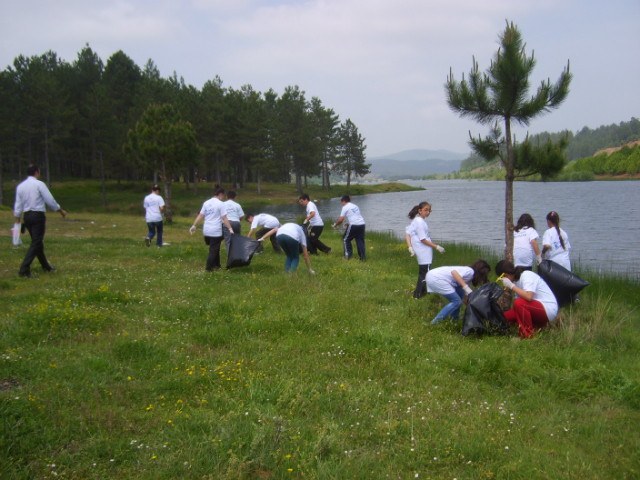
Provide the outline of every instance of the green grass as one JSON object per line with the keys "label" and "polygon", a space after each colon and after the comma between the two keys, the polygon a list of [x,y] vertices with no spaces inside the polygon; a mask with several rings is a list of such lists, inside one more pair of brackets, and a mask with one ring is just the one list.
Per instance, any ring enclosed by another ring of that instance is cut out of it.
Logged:
{"label": "green grass", "polygon": [[[143,247],[146,224],[139,216],[73,212],[65,219],[49,214],[45,243],[49,259],[59,271],[31,280],[16,276],[25,249],[11,247],[7,230],[0,258],[0,479],[60,478],[327,479],[427,479],[638,478],[640,469],[639,287],[625,278],[586,276],[591,282],[577,307],[562,309],[557,322],[532,340],[519,341],[515,331],[506,336],[460,337],[460,324],[428,325],[445,301],[434,293],[419,301],[412,300],[418,265],[399,241],[383,234],[367,233],[368,263],[341,259],[341,237],[327,229],[322,240],[335,249],[333,255],[312,257],[316,278],[301,268],[294,276],[284,274],[284,257],[275,255],[270,246],[246,268],[205,273],[206,248],[200,234],[187,234],[193,218],[179,218],[165,229],[165,240],[171,244],[161,249]],[[446,254],[436,256],[434,266],[470,263],[481,256],[495,265],[496,257],[476,247],[446,244]],[[8,230],[13,213],[2,211],[0,219]]]}

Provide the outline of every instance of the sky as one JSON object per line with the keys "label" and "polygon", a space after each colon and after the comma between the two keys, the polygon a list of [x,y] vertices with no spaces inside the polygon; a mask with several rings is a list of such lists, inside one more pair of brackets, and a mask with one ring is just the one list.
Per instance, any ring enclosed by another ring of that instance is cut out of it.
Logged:
{"label": "sky", "polygon": [[538,63],[531,77],[532,94],[542,80],[556,81],[569,60],[574,77],[569,96],[560,108],[533,121],[529,127],[514,130],[518,138],[544,131],[580,130],[585,126],[595,128],[640,117],[640,63],[637,56],[640,43],[640,0],[633,0],[310,0],[0,0],[0,68],[7,68],[18,55],[40,55],[50,50],[72,63],[87,42],[106,64],[109,57],[120,49],[142,67],[152,58],[164,78],[175,74],[199,89],[218,74],[224,86],[238,89],[246,83],[263,92],[271,88],[281,94],[288,85],[298,85],[308,98],[317,97],[340,116],[340,120],[352,119],[365,139],[367,158],[413,149],[445,150],[467,154],[469,133],[486,135],[487,127],[459,117],[448,108],[443,87],[451,70],[457,79],[470,71],[474,55],[482,71],[488,68],[507,18],[521,29],[528,55],[534,51]]}

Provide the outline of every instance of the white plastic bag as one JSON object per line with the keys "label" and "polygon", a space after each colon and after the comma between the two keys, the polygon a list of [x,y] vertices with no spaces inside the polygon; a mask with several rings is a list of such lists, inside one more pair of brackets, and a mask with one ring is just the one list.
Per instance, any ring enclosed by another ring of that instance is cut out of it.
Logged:
{"label": "white plastic bag", "polygon": [[14,224],[14,225],[12,229],[13,243],[14,246],[22,246],[21,233],[21,224],[19,223]]}

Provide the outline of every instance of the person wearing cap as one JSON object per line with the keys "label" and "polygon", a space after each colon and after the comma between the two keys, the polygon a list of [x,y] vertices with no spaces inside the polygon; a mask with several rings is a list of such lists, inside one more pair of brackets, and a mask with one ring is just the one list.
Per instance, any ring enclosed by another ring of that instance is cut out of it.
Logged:
{"label": "person wearing cap", "polygon": [[165,202],[159,194],[161,188],[157,185],[153,185],[151,194],[147,195],[144,200],[143,204],[145,211],[145,217],[149,232],[145,239],[145,243],[147,247],[150,247],[151,241],[157,233],[156,247],[162,247],[163,224],[162,215],[164,211]]}
{"label": "person wearing cap", "polygon": [[66,213],[55,200],[48,189],[45,183],[38,180],[40,173],[39,167],[35,165],[29,165],[27,169],[27,178],[17,186],[14,213],[16,223],[20,223],[22,215],[24,214],[24,225],[31,237],[32,242],[21,265],[19,272],[20,277],[36,278],[31,274],[31,263],[37,257],[44,271],[49,272],[55,271],[55,267],[50,265],[45,255],[43,242],[45,234],[46,220],[45,212],[47,204],[51,210],[59,212],[64,219]]}

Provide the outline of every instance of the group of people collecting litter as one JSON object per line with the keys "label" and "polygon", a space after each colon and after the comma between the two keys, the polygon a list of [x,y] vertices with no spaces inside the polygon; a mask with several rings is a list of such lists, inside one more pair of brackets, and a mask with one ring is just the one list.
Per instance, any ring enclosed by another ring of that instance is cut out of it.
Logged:
{"label": "group of people collecting litter", "polygon": [[[245,213],[240,205],[235,202],[236,193],[230,189],[225,196],[225,190],[218,186],[214,191],[212,198],[204,202],[200,212],[189,230],[192,235],[203,220],[204,241],[210,247],[205,268],[210,271],[221,268],[220,247],[224,239],[228,253],[234,235],[241,235],[241,218],[251,223],[248,238],[256,231],[258,244],[255,254],[263,253],[263,242],[269,238],[276,254],[286,254],[285,269],[287,273],[296,271],[302,253],[310,274],[314,275],[308,253],[332,253],[332,249],[319,240],[325,226],[316,206],[305,193],[298,200],[307,210],[302,226],[295,223],[281,224],[273,215]],[[503,259],[496,264],[495,273],[505,289],[510,289],[516,297],[512,308],[504,312],[505,321],[519,326],[519,333],[522,338],[529,337],[555,319],[559,308],[557,296],[541,276],[533,272],[534,259],[540,265],[543,256],[571,272],[570,253],[571,247],[567,233],[561,228],[559,214],[553,211],[546,216],[548,229],[543,235],[541,251],[533,217],[523,213],[514,229],[513,261]],[[454,321],[459,320],[461,307],[473,291],[469,285],[478,286],[487,284],[491,268],[487,262],[480,259],[468,266],[444,266],[431,269],[434,249],[444,255],[445,249],[431,241],[426,220],[431,213],[431,204],[423,202],[412,208],[408,215],[412,222],[406,229],[406,242],[411,255],[416,257],[419,267],[417,284],[412,297],[417,300],[428,293],[440,293],[448,302],[431,322],[434,326],[448,318]],[[32,242],[19,271],[19,276],[32,278],[31,263],[38,258],[45,272],[56,270],[48,262],[44,252],[45,204],[65,217],[66,213],[55,201],[44,183],[38,180],[40,172],[38,166],[30,165],[26,180],[17,187],[14,213],[17,230],[24,213],[24,226],[31,236]],[[366,261],[365,238],[365,221],[358,207],[346,195],[341,198],[342,210],[334,228],[344,223],[346,228],[343,237],[345,259],[353,257],[352,239],[355,243],[360,261]],[[145,239],[146,247],[157,235],[156,246],[162,247],[164,201],[159,194],[160,188],[154,184],[151,193],[144,200],[145,215],[149,232]],[[578,295],[573,295],[570,301],[579,302]]]}
{"label": "group of people collecting litter", "polygon": [[[535,329],[542,328],[555,319],[559,308],[555,294],[543,279],[533,271],[534,258],[540,265],[543,254],[550,260],[571,271],[569,252],[571,247],[567,233],[561,228],[559,215],[552,211],[546,217],[548,228],[543,237],[543,247],[540,251],[534,220],[529,214],[523,214],[514,229],[514,261],[506,260],[499,261],[495,268],[495,273],[506,289],[510,289],[516,297],[512,308],[504,312],[506,321],[519,326],[519,334],[523,339],[534,335]],[[426,218],[431,214],[431,205],[426,201],[412,208],[407,216],[414,221],[406,228],[406,242],[411,255],[416,256],[419,266],[418,281],[412,297],[416,300],[431,292],[439,293],[449,302],[436,316],[431,322],[434,326],[449,317],[453,321],[459,320],[461,306],[473,291],[469,285],[477,286],[487,283],[491,268],[487,262],[480,259],[468,266],[443,266],[431,270],[434,249],[445,254],[445,249],[431,241]],[[572,301],[579,301],[576,295]]]}

